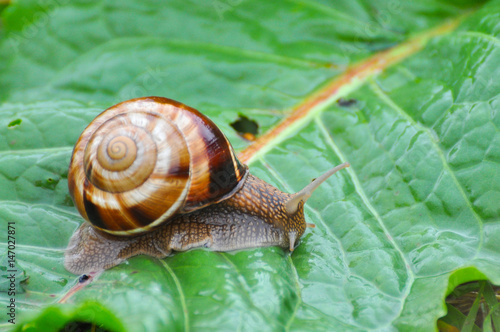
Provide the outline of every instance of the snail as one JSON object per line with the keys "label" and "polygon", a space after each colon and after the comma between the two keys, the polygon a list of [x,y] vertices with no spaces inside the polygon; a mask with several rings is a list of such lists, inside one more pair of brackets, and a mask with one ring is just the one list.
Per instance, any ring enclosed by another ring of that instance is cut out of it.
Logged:
{"label": "snail", "polygon": [[296,194],[284,193],[249,173],[248,168],[238,160],[230,143],[212,121],[196,110],[176,101],[161,97],[145,97],[125,101],[109,108],[96,117],[83,132],[75,145],[68,170],[68,184],[69,192],[80,214],[86,220],[72,236],[65,252],[65,268],[73,273],[79,274],[99,271],[113,267],[130,257],[142,254],[163,258],[176,251],[207,247],[216,252],[267,246],[279,246],[293,251],[307,226],[314,226],[305,222],[303,206],[315,188],[335,172],[350,165],[345,163],[332,169],[316,179]]}

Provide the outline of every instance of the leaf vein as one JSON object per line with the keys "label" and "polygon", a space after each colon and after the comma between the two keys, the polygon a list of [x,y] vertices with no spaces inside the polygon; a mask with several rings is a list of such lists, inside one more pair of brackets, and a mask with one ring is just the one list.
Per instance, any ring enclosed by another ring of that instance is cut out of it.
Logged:
{"label": "leaf vein", "polygon": [[46,148],[34,149],[24,149],[10,150],[6,150],[0,151],[0,155],[4,155],[27,154],[34,154],[47,153],[62,152],[72,151],[73,147],[74,146],[63,146],[59,147]]}
{"label": "leaf vein", "polygon": [[457,178],[455,173],[451,168],[447,162],[443,151],[429,128],[416,121],[387,95],[379,86],[373,79],[370,79],[370,87],[375,94],[388,106],[398,113],[405,120],[419,131],[424,133],[427,135],[443,166],[443,169],[447,171],[450,175],[465,203],[478,223],[479,227],[479,239],[476,254],[477,255],[481,249],[484,241],[483,226],[483,221],[474,209],[470,200],[467,196],[463,187]]}
{"label": "leaf vein", "polygon": [[[245,288],[243,284],[240,279],[237,276],[236,279],[237,281],[240,286],[239,290],[240,290],[245,293],[246,301],[249,305],[253,307],[257,312],[259,312],[262,317],[266,317],[264,313],[261,309],[261,308],[255,305],[253,301],[252,301],[249,293]],[[218,253],[236,272],[238,276],[242,276],[242,274],[239,270],[237,266],[227,257],[227,253],[223,252],[218,252]]]}
{"label": "leaf vein", "polygon": [[484,33],[475,31],[458,31],[457,33],[458,35],[474,37],[487,40],[494,43],[498,45],[500,45],[500,39],[495,36],[491,35],[488,35]]}
{"label": "leaf vein", "polygon": [[179,280],[174,272],[170,267],[165,261],[164,259],[159,260],[164,267],[172,277],[178,291],[184,317],[184,330],[187,332],[190,330],[189,325],[189,314],[187,309],[187,305],[184,293]]}

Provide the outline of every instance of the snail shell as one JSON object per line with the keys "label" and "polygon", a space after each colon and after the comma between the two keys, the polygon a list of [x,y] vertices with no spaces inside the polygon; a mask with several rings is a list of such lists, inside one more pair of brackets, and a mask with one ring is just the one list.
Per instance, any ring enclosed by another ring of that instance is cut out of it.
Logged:
{"label": "snail shell", "polygon": [[212,121],[196,110],[173,100],[159,97],[149,97],[129,100],[113,106],[102,113],[85,129],[75,146],[68,173],[69,191],[81,215],[99,229],[112,234],[127,235],[143,233],[167,220],[177,213],[186,213],[229,198],[242,186],[249,169],[240,163],[227,139]]}

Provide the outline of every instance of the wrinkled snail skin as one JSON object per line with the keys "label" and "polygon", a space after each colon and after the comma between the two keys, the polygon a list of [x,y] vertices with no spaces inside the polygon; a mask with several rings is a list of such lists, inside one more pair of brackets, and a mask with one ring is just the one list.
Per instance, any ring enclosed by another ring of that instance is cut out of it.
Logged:
{"label": "wrinkled snail skin", "polygon": [[65,266],[70,272],[78,274],[110,268],[133,256],[144,254],[162,259],[175,251],[183,251],[196,248],[209,248],[215,251],[223,251],[270,246],[277,246],[293,249],[306,229],[302,204],[292,216],[288,215],[284,208],[284,202],[293,195],[284,193],[256,177],[249,175],[245,185],[232,197],[224,201],[190,213],[178,215],[167,223],[148,233],[131,238],[115,236],[97,230],[88,223],[84,223],[72,238],[65,255]]}
{"label": "wrinkled snail skin", "polygon": [[331,175],[350,164],[344,163],[323,174],[296,194],[284,193],[249,173],[248,167],[239,162],[230,143],[213,122],[196,110],[173,100],[159,97],[147,97],[129,100],[111,107],[95,118],[84,131],[75,145],[68,172],[68,185],[70,194],[80,214],[86,220],[73,235],[65,252],[65,268],[76,274],[95,272],[113,267],[130,257],[142,254],[160,258],[170,255],[174,251],[183,251],[195,248],[209,248],[216,251],[224,251],[269,246],[279,246],[292,251],[309,225],[305,222],[303,206],[314,190]]}

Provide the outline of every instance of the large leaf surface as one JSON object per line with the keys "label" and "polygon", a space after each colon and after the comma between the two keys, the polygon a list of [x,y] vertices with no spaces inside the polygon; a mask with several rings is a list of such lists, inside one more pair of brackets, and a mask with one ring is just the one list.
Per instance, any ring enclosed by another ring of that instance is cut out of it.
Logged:
{"label": "large leaf surface", "polygon": [[[418,36],[450,20],[462,23],[452,32],[431,38],[424,50],[378,73],[375,67],[364,80],[350,83],[293,123],[285,133],[269,139],[250,162],[251,172],[285,191],[294,192],[331,166],[347,160],[353,165],[324,184],[307,204],[306,215],[317,227],[307,232],[292,256],[276,247],[225,253],[195,250],[160,260],[140,256],[108,271],[71,297],[60,310],[52,307],[37,320],[40,326],[45,319],[58,321],[87,320],[102,323],[95,300],[109,310],[129,331],[196,330],[428,330],[435,328],[435,320],[445,312],[443,301],[449,287],[472,279],[487,278],[500,284],[500,207],[500,99],[499,1],[476,8],[474,2],[415,1],[397,5],[390,1],[299,2],[205,2],[106,1],[98,2],[76,1],[62,5],[23,0],[3,11],[4,27],[0,56],[0,221],[4,230],[8,221],[16,222],[17,266],[29,278],[18,286],[18,315],[27,320],[62,297],[78,280],[62,268],[63,250],[70,236],[82,221],[67,194],[67,167],[73,144],[91,119],[114,102],[145,95],[159,95],[176,99],[205,112],[221,127],[239,152],[250,144],[239,138],[229,124],[243,114],[259,123],[259,135],[270,131],[299,106],[359,62],[380,53],[380,61],[391,61],[381,50],[407,42],[417,45]],[[10,300],[6,293],[0,293],[2,304]],[[121,330],[120,322],[108,327]],[[2,236],[2,251],[7,244]],[[341,97],[347,102],[334,102]]]}

